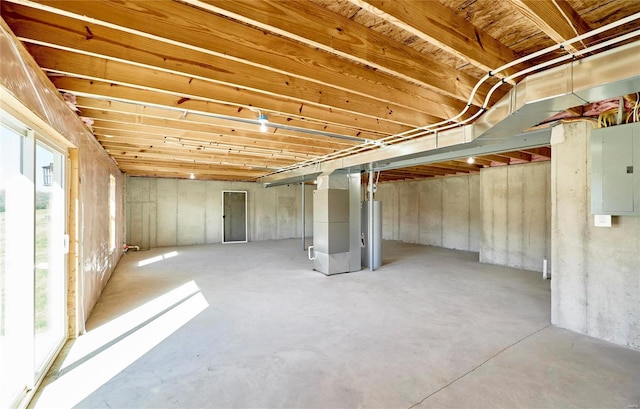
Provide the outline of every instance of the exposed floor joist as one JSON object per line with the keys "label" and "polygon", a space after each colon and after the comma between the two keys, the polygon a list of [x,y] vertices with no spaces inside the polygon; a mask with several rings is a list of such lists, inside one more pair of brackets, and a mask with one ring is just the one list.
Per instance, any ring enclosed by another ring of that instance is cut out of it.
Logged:
{"label": "exposed floor joist", "polygon": [[[607,23],[640,12],[640,2],[625,3],[624,7],[614,0],[554,0],[546,3],[518,0],[488,4],[458,0],[440,0],[432,2],[390,2],[375,0],[337,0],[225,2],[206,0],[173,0],[115,2],[106,0],[8,0],[1,3],[1,15],[60,91],[75,95],[80,117],[93,126],[94,134],[127,174],[186,177],[195,172],[210,180],[255,180],[283,166],[320,163],[375,149],[383,144],[396,144],[409,131],[446,122],[466,109],[465,113],[449,123],[458,123],[489,107],[511,88],[503,83],[484,105],[487,92],[504,74],[497,72],[472,94],[474,86],[488,71]],[[479,157],[474,166],[494,166],[550,156],[546,147],[539,150]],[[429,167],[432,175],[419,168],[398,173],[399,177],[439,176],[463,172],[465,158]],[[518,64],[506,71],[507,75],[554,57],[550,54]],[[211,162],[235,167],[234,173],[216,172]],[[268,115],[267,132],[260,132],[259,113]],[[605,34],[608,39],[631,29],[629,25]],[[170,170],[152,170],[174,162],[180,165]],[[169,148],[166,141],[185,141]]]}

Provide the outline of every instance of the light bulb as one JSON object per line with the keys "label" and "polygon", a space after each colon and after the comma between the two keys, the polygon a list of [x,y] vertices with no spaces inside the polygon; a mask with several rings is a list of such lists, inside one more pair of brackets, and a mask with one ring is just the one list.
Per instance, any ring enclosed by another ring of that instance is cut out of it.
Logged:
{"label": "light bulb", "polygon": [[257,121],[261,124],[260,129],[261,132],[267,132],[267,130],[268,116],[265,114],[259,113]]}
{"label": "light bulb", "polygon": [[467,159],[467,163],[469,164],[473,164],[475,163],[475,159],[474,157],[470,157]]}

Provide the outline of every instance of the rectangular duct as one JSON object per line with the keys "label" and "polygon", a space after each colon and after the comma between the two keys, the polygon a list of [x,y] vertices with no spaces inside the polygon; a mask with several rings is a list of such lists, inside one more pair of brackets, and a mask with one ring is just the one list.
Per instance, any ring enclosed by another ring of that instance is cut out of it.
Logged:
{"label": "rectangular duct", "polygon": [[564,64],[529,76],[516,85],[513,89],[472,124],[454,128],[350,156],[264,177],[260,181],[268,185],[280,184],[317,171],[329,172],[339,169],[363,170],[366,164],[383,162],[390,163],[420,156],[426,158],[436,151],[446,147],[451,151],[470,148],[466,144],[475,141],[478,145],[503,142],[517,135],[521,134],[529,128],[559,112],[577,106],[640,91],[640,66],[637,62],[640,57],[640,40],[598,54]]}

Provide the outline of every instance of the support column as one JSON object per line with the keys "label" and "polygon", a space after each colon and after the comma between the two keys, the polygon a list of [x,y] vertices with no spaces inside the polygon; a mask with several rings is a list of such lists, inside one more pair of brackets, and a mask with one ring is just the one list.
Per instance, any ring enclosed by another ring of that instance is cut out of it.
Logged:
{"label": "support column", "polygon": [[369,176],[368,199],[362,203],[362,214],[361,218],[363,239],[364,245],[361,256],[363,265],[368,267],[371,272],[382,265],[382,229],[381,206],[381,201],[374,201],[374,177],[375,173],[372,165],[370,165]]}
{"label": "support column", "polygon": [[305,182],[303,177],[303,181],[301,183],[301,195],[302,193],[301,201],[302,207],[301,212],[302,232],[301,234],[302,248],[303,253],[306,249],[306,244],[305,239],[306,241],[305,232]]}
{"label": "support column", "polygon": [[371,162],[369,170],[369,180],[368,215],[367,225],[368,227],[368,235],[369,243],[367,244],[368,250],[369,270],[374,272],[374,246],[372,241],[374,237],[374,204],[373,200],[374,194],[374,176],[373,165]]}

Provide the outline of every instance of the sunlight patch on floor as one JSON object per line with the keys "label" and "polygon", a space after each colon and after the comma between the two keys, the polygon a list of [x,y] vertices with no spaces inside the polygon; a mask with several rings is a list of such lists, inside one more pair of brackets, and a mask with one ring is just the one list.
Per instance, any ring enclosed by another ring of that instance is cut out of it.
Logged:
{"label": "sunlight patch on floor", "polygon": [[138,267],[146,266],[147,265],[160,261],[174,257],[178,255],[178,251],[172,251],[161,255],[160,255],[142,260],[138,262]]}
{"label": "sunlight patch on floor", "polygon": [[186,283],[108,322],[101,326],[94,329],[79,337],[65,358],[61,368],[62,371],[102,347],[128,332],[157,315],[200,291],[194,280]]}
{"label": "sunlight patch on floor", "polygon": [[208,303],[195,283],[191,281],[149,302],[79,338],[73,346],[59,373],[59,377],[44,387],[34,407],[73,407],[133,363],[208,307]]}

